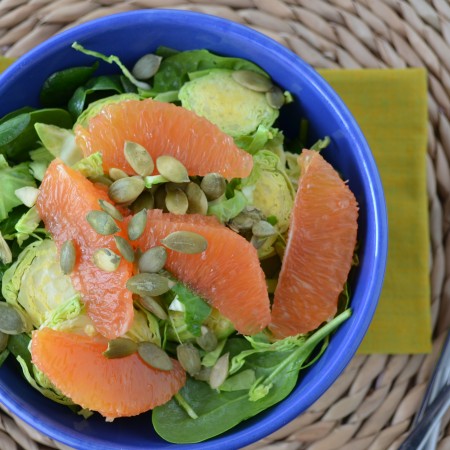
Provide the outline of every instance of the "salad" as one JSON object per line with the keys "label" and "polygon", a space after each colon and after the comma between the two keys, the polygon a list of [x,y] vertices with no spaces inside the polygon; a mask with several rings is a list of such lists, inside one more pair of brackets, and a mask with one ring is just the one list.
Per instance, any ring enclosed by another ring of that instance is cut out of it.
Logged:
{"label": "salad", "polygon": [[[91,66],[74,67],[52,74],[42,86],[39,109],[25,107],[0,118],[0,280],[0,363],[14,357],[26,380],[45,396],[86,417],[99,413],[110,421],[151,411],[154,429],[162,438],[175,443],[200,442],[220,434],[286,398],[297,383],[299,372],[317,360],[326,348],[332,332],[350,316],[347,276],[356,259],[357,204],[347,186],[318,153],[331,142],[327,136],[299,155],[307,140],[307,121],[301,123],[299,136],[288,139],[277,125],[281,108],[295,100],[256,65],[244,59],[216,55],[204,49],[179,52],[163,47],[141,57],[132,67],[126,67],[115,55],[107,56],[74,43],[72,48],[94,58]],[[335,262],[326,258],[331,254],[323,229],[314,243],[322,247],[307,249],[301,230],[306,217],[325,222],[334,214],[334,227],[346,237],[336,238]],[[299,256],[312,254],[307,283],[302,277]],[[116,64],[117,74],[97,75],[100,64]],[[309,204],[326,205],[334,195],[337,199],[329,211],[321,212]],[[326,271],[333,270],[332,290]]]}

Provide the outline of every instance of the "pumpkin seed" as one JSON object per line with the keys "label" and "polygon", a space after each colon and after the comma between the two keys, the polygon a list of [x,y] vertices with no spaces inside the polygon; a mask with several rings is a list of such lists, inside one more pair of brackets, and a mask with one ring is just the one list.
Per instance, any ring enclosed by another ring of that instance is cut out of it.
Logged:
{"label": "pumpkin seed", "polygon": [[186,195],[182,190],[177,188],[178,189],[168,191],[166,195],[165,200],[166,206],[168,211],[174,214],[184,214],[187,212],[189,204],[188,199]]}
{"label": "pumpkin seed", "polygon": [[268,222],[264,220],[261,220],[253,225],[252,227],[252,231],[253,235],[259,238],[263,238],[273,236],[277,234],[277,231],[273,225],[272,225]]}
{"label": "pumpkin seed", "polygon": [[71,273],[75,265],[76,259],[76,250],[74,244],[72,240],[66,240],[61,247],[60,258],[60,266],[63,273],[67,275]]}
{"label": "pumpkin seed", "polygon": [[250,241],[254,248],[258,250],[259,249],[263,246],[267,239],[267,237],[258,237],[254,235],[253,235]]}
{"label": "pumpkin seed", "polygon": [[135,64],[132,69],[132,73],[135,78],[139,80],[147,80],[154,76],[158,70],[162,59],[163,58],[159,56],[154,54],[144,54]]}
{"label": "pumpkin seed", "polygon": [[166,195],[166,191],[164,186],[158,186],[156,190],[155,190],[153,194],[154,196],[154,206],[156,209],[160,209],[164,211],[165,212],[167,212],[167,209],[165,201]]}
{"label": "pumpkin seed", "polygon": [[166,182],[164,185],[166,192],[167,193],[179,190],[185,191],[186,187],[187,187],[187,183]]}
{"label": "pumpkin seed", "polygon": [[249,70],[237,70],[232,73],[232,77],[236,82],[245,87],[251,90],[258,92],[267,92],[272,88],[273,84],[270,78],[256,72]]}
{"label": "pumpkin seed", "polygon": [[226,379],[228,375],[229,365],[229,352],[220,357],[212,368],[210,376],[209,383],[212,389],[216,389],[220,387]]}
{"label": "pumpkin seed", "polygon": [[205,237],[201,235],[194,232],[188,231],[177,231],[172,233],[167,236],[161,241],[163,245],[170,249],[181,253],[192,254],[201,253],[207,249],[208,243]]}
{"label": "pumpkin seed", "polygon": [[279,109],[284,105],[285,101],[285,97],[283,92],[279,87],[274,85],[272,88],[265,93],[267,104],[268,102],[269,106],[275,109]]}
{"label": "pumpkin seed", "polygon": [[136,352],[138,347],[137,343],[132,340],[127,338],[119,337],[108,342],[108,347],[103,353],[104,356],[109,359],[122,358],[130,355]]}
{"label": "pumpkin seed", "polygon": [[121,230],[110,215],[103,211],[93,210],[86,215],[86,219],[91,226],[98,234],[105,235],[111,235]]}
{"label": "pumpkin seed", "polygon": [[112,183],[108,190],[108,194],[111,200],[115,202],[120,204],[129,203],[133,202],[143,191],[145,187],[144,181],[141,177],[133,176],[134,177],[121,178],[117,180]]}
{"label": "pumpkin seed", "polygon": [[12,262],[12,253],[10,248],[0,231],[0,260],[1,260],[3,264],[8,264]]}
{"label": "pumpkin seed", "polygon": [[208,367],[202,366],[199,372],[196,373],[193,377],[197,380],[202,381],[209,382],[212,368],[210,367]]}
{"label": "pumpkin seed", "polygon": [[91,177],[88,179],[92,182],[96,184],[101,184],[109,188],[113,182],[111,179],[103,175],[98,175],[100,176]]}
{"label": "pumpkin seed", "polygon": [[143,296],[140,298],[140,302],[143,307],[152,313],[158,318],[162,320],[167,320],[168,316],[166,312],[163,308],[158,302],[157,300],[150,296]]}
{"label": "pumpkin seed", "polygon": [[128,178],[128,174],[122,170],[117,168],[110,168],[109,171],[109,177],[114,181],[116,181],[122,178]]}
{"label": "pumpkin seed", "polygon": [[152,192],[145,190],[139,196],[130,206],[130,208],[135,215],[137,213],[145,209],[149,210],[154,208],[154,197],[152,193]]}
{"label": "pumpkin seed", "polygon": [[107,248],[101,248],[96,250],[93,254],[92,258],[95,265],[102,270],[108,272],[112,272],[116,271],[119,265],[121,260],[120,256],[115,253],[111,250]]}
{"label": "pumpkin seed", "polygon": [[179,183],[190,182],[187,170],[181,162],[175,158],[169,155],[164,155],[157,158],[156,162],[156,166],[159,173],[170,181]]}
{"label": "pumpkin seed", "polygon": [[226,181],[222,175],[215,173],[210,173],[205,175],[202,180],[200,185],[201,189],[205,192],[206,196],[210,201],[215,200],[221,196],[225,193],[226,185]]}
{"label": "pumpkin seed", "polygon": [[208,201],[206,196],[203,190],[194,182],[191,182],[187,184],[185,192],[188,200],[188,208],[187,212],[191,214],[199,214],[206,215],[208,208]]}
{"label": "pumpkin seed", "polygon": [[205,326],[201,326],[201,336],[197,337],[196,340],[197,344],[204,350],[207,352],[213,351],[217,346],[218,342],[216,335],[209,328]]}
{"label": "pumpkin seed", "polygon": [[192,376],[198,373],[201,369],[201,361],[199,352],[192,344],[188,343],[184,343],[177,346],[176,353],[177,351],[177,358],[183,368],[187,372]]}
{"label": "pumpkin seed", "polygon": [[140,273],[135,275],[129,279],[126,284],[127,289],[133,293],[137,294],[141,296],[156,296],[164,294],[172,288],[175,283],[171,280],[158,274],[152,273]]}
{"label": "pumpkin seed", "polygon": [[114,219],[121,221],[123,220],[123,217],[121,213],[110,203],[104,200],[100,199],[99,202],[101,209],[108,214]]}
{"label": "pumpkin seed", "polygon": [[261,212],[257,208],[247,207],[245,209],[230,221],[228,225],[232,229],[237,232],[247,231],[251,230],[254,224],[258,222],[264,218]]}
{"label": "pumpkin seed", "polygon": [[128,225],[128,236],[130,240],[135,240],[139,238],[145,230],[147,222],[147,209],[143,209],[133,216]]}
{"label": "pumpkin seed", "polygon": [[132,247],[128,241],[122,237],[120,236],[114,236],[115,241],[117,248],[121,254],[127,261],[132,262],[134,261],[135,257],[134,251]]}
{"label": "pumpkin seed", "polygon": [[161,246],[156,246],[151,248],[142,254],[139,259],[138,266],[140,272],[145,273],[154,273],[158,272],[163,269],[166,262],[167,257],[167,253],[165,248]]}
{"label": "pumpkin seed", "polygon": [[152,158],[146,149],[146,148],[139,144],[131,141],[125,141],[124,152],[125,158],[135,172],[142,177],[150,175],[154,169],[154,163]]}
{"label": "pumpkin seed", "polygon": [[9,335],[0,331],[0,352],[3,352],[6,348],[8,343],[9,337]]}
{"label": "pumpkin seed", "polygon": [[161,348],[154,344],[150,342],[140,342],[138,345],[138,352],[141,358],[149,365],[157,369],[168,371],[172,370],[173,366],[172,362],[170,358]]}
{"label": "pumpkin seed", "polygon": [[24,205],[30,208],[35,204],[40,191],[36,188],[31,186],[25,186],[23,187],[18,189],[14,192],[15,194]]}
{"label": "pumpkin seed", "polygon": [[19,334],[26,331],[26,325],[20,313],[12,306],[5,302],[0,302],[0,331],[6,334],[10,335],[14,335]]}

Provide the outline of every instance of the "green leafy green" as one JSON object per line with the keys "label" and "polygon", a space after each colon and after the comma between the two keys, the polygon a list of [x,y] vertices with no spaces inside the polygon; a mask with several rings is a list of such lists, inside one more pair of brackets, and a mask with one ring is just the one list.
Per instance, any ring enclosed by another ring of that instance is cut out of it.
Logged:
{"label": "green leafy green", "polygon": [[67,105],[67,103],[77,88],[88,81],[98,67],[98,62],[95,62],[91,67],[84,66],[74,67],[62,70],[51,74],[43,84],[40,94],[40,101],[44,107],[62,107]]}
{"label": "green leafy green", "polygon": [[103,161],[101,153],[96,152],[80,160],[72,166],[73,168],[83,174],[85,177],[92,178],[98,177],[104,175],[103,166]]}
{"label": "green leafy green", "polygon": [[13,117],[0,124],[0,154],[4,155],[10,160],[17,162],[28,160],[30,151],[38,147],[38,137],[34,125],[39,122],[47,124],[51,124],[66,128],[71,128],[73,123],[71,115],[65,109],[50,108],[31,111],[20,114]]}
{"label": "green leafy green", "polygon": [[20,188],[27,186],[36,187],[35,181],[29,170],[29,166],[28,163],[23,163],[10,167],[6,161],[3,155],[0,155],[0,178],[2,183],[2,187],[0,191],[0,222],[1,222],[8,218],[8,214],[12,211],[13,208],[22,204],[21,200],[15,195],[15,191]]}
{"label": "green leafy green", "polygon": [[37,210],[36,206],[32,206],[27,212],[23,214],[17,222],[15,228],[17,232],[16,237],[20,247],[26,239],[27,240],[30,236],[38,227],[41,221],[41,219]]}
{"label": "green leafy green", "polygon": [[224,350],[234,358],[243,352],[247,352],[242,370],[253,370],[256,377],[249,390],[245,389],[226,391],[212,391],[207,383],[189,378],[185,386],[181,389],[180,394],[186,403],[198,417],[193,420],[175,399],[153,410],[152,421],[156,432],[167,441],[178,444],[199,442],[211,438],[228,430],[244,420],[254,416],[285,398],[296,385],[299,371],[304,367],[317,345],[350,316],[350,310],[347,310],[307,338],[298,340],[296,345],[292,339],[288,345],[278,344],[278,350],[272,351],[271,344],[257,343],[258,348],[252,348],[250,342],[242,338],[229,339]]}
{"label": "green leafy green", "polygon": [[45,147],[41,147],[34,150],[30,151],[30,157],[32,161],[28,164],[31,172],[36,180],[41,181],[43,180],[46,171],[50,163],[54,158],[54,157]]}
{"label": "green leafy green", "polygon": [[239,190],[235,190],[233,196],[229,198],[225,196],[215,201],[210,203],[208,207],[208,214],[216,216],[218,220],[223,223],[227,222],[238,215],[239,213],[243,211],[248,202],[246,198],[243,193]]}

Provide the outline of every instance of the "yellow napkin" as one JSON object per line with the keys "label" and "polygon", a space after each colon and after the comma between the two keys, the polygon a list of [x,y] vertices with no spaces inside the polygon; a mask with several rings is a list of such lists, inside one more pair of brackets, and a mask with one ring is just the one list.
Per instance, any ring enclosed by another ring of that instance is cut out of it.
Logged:
{"label": "yellow napkin", "polygon": [[[356,118],[372,150],[379,168],[386,195],[389,220],[389,253],[384,286],[377,311],[368,333],[359,349],[359,353],[421,353],[431,351],[431,337],[428,264],[428,225],[425,162],[427,129],[426,74],[424,69],[380,70],[362,69],[358,70],[321,70],[320,72],[340,95]],[[13,59],[0,57],[0,73],[11,63]]]}
{"label": "yellow napkin", "polygon": [[425,69],[384,69],[320,70],[321,74],[342,98],[358,122],[369,144],[378,166],[385,192],[388,213],[389,229],[388,259],[384,284],[378,308],[367,335],[359,349],[359,353],[386,353],[390,354],[411,353],[425,353],[431,351],[430,288],[429,283],[429,238],[426,181],[427,107],[427,83]]}

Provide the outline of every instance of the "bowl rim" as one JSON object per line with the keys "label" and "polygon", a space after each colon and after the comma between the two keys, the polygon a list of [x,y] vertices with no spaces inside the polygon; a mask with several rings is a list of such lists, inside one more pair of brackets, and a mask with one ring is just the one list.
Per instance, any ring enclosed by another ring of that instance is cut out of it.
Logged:
{"label": "bowl rim", "polygon": [[[259,421],[253,421],[249,426],[239,430],[235,428],[224,434],[198,444],[181,445],[180,447],[209,449],[222,448],[238,448],[256,441],[270,434],[285,425],[312,404],[331,386],[351,360],[368,328],[374,314],[382,287],[387,255],[387,217],[385,201],[381,182],[375,161],[365,138],[357,123],[345,104],[319,73],[293,52],[271,38],[244,25],[222,18],[204,13],[166,9],[143,9],[119,13],[95,19],[59,33],[40,44],[21,57],[0,75],[0,84],[12,82],[16,73],[25,70],[36,59],[44,59],[47,52],[51,52],[80,38],[80,34],[85,35],[110,27],[125,20],[141,20],[149,21],[170,19],[182,23],[188,14],[200,26],[210,30],[217,29],[238,35],[245,40],[249,39],[273,52],[277,52],[281,63],[293,65],[301,69],[308,80],[322,97],[327,100],[329,105],[341,122],[346,125],[346,131],[354,141],[367,174],[371,174],[368,180],[369,196],[374,201],[370,205],[374,220],[373,227],[373,262],[372,269],[365,292],[370,292],[374,300],[366,304],[358,318],[353,330],[349,334],[350,341],[346,347],[339,349],[333,363],[321,373],[317,382],[321,389],[306,393],[301,400],[295,398],[295,390],[279,404],[271,407],[273,413]],[[31,412],[27,411],[11,397],[6,389],[0,383],[0,401],[10,411],[32,427],[58,441],[76,448],[91,449],[100,449],[99,443],[86,444],[80,437],[81,433],[74,434],[64,430],[65,426],[56,429],[51,425],[37,419]],[[276,415],[281,403],[282,403],[283,415]],[[108,444],[107,449],[123,448]],[[164,448],[176,445],[167,443]]]}

